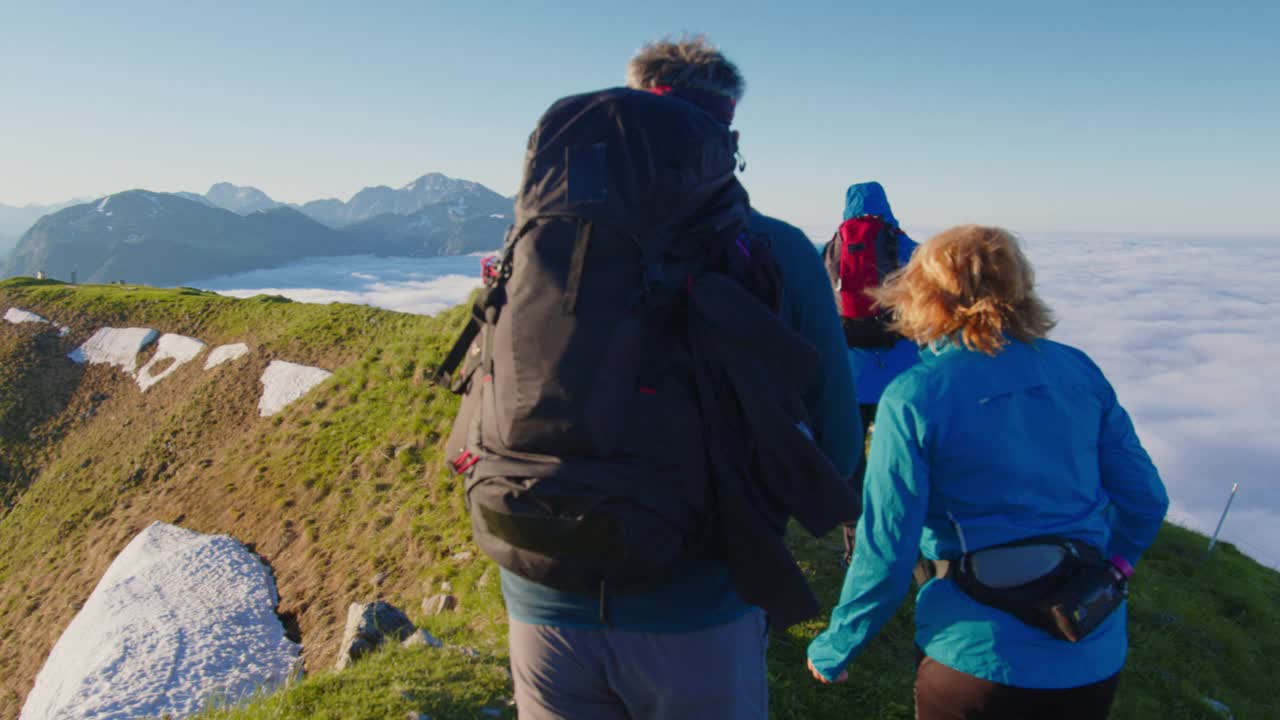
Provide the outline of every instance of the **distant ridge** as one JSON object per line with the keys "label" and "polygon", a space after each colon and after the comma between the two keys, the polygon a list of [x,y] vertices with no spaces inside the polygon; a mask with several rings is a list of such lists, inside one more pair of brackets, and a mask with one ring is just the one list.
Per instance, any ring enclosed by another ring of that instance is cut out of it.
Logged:
{"label": "distant ridge", "polygon": [[410,216],[430,206],[457,201],[510,205],[510,201],[481,184],[473,181],[453,178],[433,171],[421,176],[398,189],[383,185],[366,187],[345,201],[334,198],[319,199],[300,204],[280,203],[256,187],[236,185],[228,182],[215,183],[202,197],[187,193],[177,193],[242,215],[283,206],[295,208],[318,222],[336,229],[362,222],[383,215]]}
{"label": "distant ridge", "polygon": [[278,266],[308,257],[365,254],[426,257],[496,250],[513,215],[513,202],[478,183],[431,172],[398,189],[381,186],[366,188],[345,202],[334,199],[315,201],[301,206],[278,203],[259,189],[220,181],[204,195],[130,190],[67,207],[43,216],[24,233],[0,267],[0,276],[42,274],[57,279],[100,283],[117,281],[169,287],[217,275]]}
{"label": "distant ridge", "polygon": [[11,250],[17,243],[21,236],[42,216],[84,201],[82,198],[59,203],[43,205],[33,204],[19,207],[0,204],[0,257]]}
{"label": "distant ridge", "polygon": [[265,193],[257,188],[237,186],[227,182],[219,182],[210,187],[203,197],[212,205],[223,208],[242,215],[274,208],[280,205]]}
{"label": "distant ridge", "polygon": [[[316,220],[332,227],[342,227],[387,214],[408,216],[430,206],[462,199],[476,198],[484,202],[492,202],[496,199],[505,199],[480,183],[452,178],[439,173],[428,173],[397,189],[382,185],[364,188],[345,202],[332,198],[312,201],[299,206],[300,210]],[[507,210],[511,206],[507,200]]]}

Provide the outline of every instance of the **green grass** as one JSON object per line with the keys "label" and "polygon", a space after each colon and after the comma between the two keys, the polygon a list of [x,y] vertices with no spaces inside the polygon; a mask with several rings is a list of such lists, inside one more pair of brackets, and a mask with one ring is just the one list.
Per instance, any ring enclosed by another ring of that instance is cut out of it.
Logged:
{"label": "green grass", "polygon": [[[503,608],[495,566],[475,552],[458,480],[442,472],[441,443],[456,409],[457,399],[425,381],[466,317],[459,308],[432,319],[347,305],[309,305],[268,298],[235,300],[197,291],[107,286],[71,286],[49,281],[0,281],[0,304],[28,308],[76,329],[69,343],[102,325],[140,325],[193,335],[212,344],[247,340],[256,350],[248,365],[216,375],[181,369],[145,397],[107,371],[88,370],[83,381],[111,395],[94,418],[83,419],[88,385],[68,398],[66,411],[53,418],[33,419],[15,411],[28,399],[3,394],[14,382],[0,376],[0,448],[29,474],[0,526],[0,666],[15,668],[0,684],[0,719],[15,711],[39,661],[111,559],[142,523],[158,518],[206,532],[225,532],[253,545],[277,572],[284,611],[298,612],[309,656],[306,678],[241,707],[210,710],[204,718],[399,718],[416,711],[438,718],[482,716],[486,708],[510,715]],[[1222,544],[1206,559],[1204,537],[1169,524],[1140,565],[1130,604],[1131,653],[1112,717],[1171,720],[1214,717],[1201,698],[1225,702],[1239,719],[1280,717],[1272,673],[1280,664],[1280,576]],[[772,637],[769,659],[772,712],[776,718],[911,718],[914,650],[909,602],[851,667],[848,684],[820,686],[804,671],[804,647],[824,626],[821,617]],[[394,648],[372,654],[341,674],[328,670],[348,604],[379,596],[396,604],[448,645],[444,650]],[[273,356],[335,369],[333,377],[275,418],[256,418],[256,372]],[[794,532],[789,541],[826,607],[834,604],[842,576],[837,564],[839,535],[816,539]],[[14,373],[40,355],[31,332],[0,328],[0,371]],[[461,604],[456,612],[426,618],[418,605],[447,581]],[[390,576],[380,589],[367,582],[379,570]],[[24,631],[33,625],[50,628],[43,638]]]}
{"label": "green grass", "polygon": [[241,708],[218,708],[199,715],[204,720],[273,720],[277,718],[309,718],[317,720],[348,720],[356,718],[400,719],[414,712],[424,713],[434,720],[460,720],[481,717],[514,717],[508,703],[510,697],[508,673],[503,659],[492,655],[471,656],[458,649],[403,648],[395,647],[378,653],[342,672],[326,672],[281,692],[269,695]]}
{"label": "green grass", "polygon": [[[1215,717],[1202,700],[1207,697],[1226,704],[1239,720],[1280,718],[1271,671],[1280,657],[1280,574],[1261,567],[1227,543],[1206,557],[1204,536],[1169,524],[1145,558],[1133,588],[1130,613],[1131,652],[1112,716],[1118,720],[1189,720]],[[506,667],[500,626],[484,634],[487,643],[474,675],[458,670],[459,657],[428,650],[410,656],[400,649],[377,653],[355,664],[358,676],[326,671],[243,708],[204,715],[211,720],[325,717],[363,719],[387,717],[380,708],[423,711],[433,717],[476,717],[476,707],[500,707],[511,694],[510,686],[490,669]],[[829,687],[813,682],[804,667],[806,644],[824,627],[825,617],[801,624],[771,638],[768,658],[772,714],[775,718],[833,718],[850,717],[907,720],[913,717],[912,690],[914,656],[910,601],[851,666],[849,682]],[[841,545],[838,536],[816,539],[796,533],[790,540],[826,606],[834,604],[842,576],[835,562]],[[460,686],[443,695],[432,672],[448,672]],[[414,700],[395,701],[402,691]]]}

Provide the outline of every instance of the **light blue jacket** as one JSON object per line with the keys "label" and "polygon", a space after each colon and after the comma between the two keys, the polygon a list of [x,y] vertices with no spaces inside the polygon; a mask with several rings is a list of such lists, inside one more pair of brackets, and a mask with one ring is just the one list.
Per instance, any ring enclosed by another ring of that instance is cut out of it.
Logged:
{"label": "light blue jacket", "polygon": [[[823,264],[815,247],[798,228],[753,211],[750,221],[751,231],[768,234],[784,279],[783,317],[794,330],[817,348],[823,363],[805,397],[817,442],[843,477],[849,477],[861,460],[863,432],[853,382],[845,354],[845,342]],[[608,602],[608,628],[630,631],[662,633],[689,632],[733,621],[752,609],[735,592],[725,564],[713,560],[648,593],[611,597]],[[551,626],[602,627],[599,597],[560,591],[535,583],[503,569],[499,575],[509,616],[519,622]]]}
{"label": "light blue jacket", "polygon": [[[898,374],[917,363],[919,358],[919,347],[909,340],[900,340],[894,347],[886,349],[849,349],[849,358],[854,374],[859,402],[865,404],[874,404],[878,402],[884,389]],[[879,216],[894,227],[900,227],[892,211],[883,188],[877,181],[853,184],[847,189],[844,216],[844,220],[863,215],[870,214]],[[903,233],[899,249],[899,262],[905,266],[918,244]]]}
{"label": "light blue jacket", "polygon": [[[1015,341],[993,357],[949,343],[922,353],[923,361],[891,382],[879,404],[864,490],[864,513],[858,527],[855,554],[828,628],[809,645],[808,657],[825,677],[834,678],[890,618],[908,590],[916,558],[952,559],[970,551],[1048,533],[1082,540],[1135,565],[1158,531],[1169,502],[1161,481],[1106,377],[1082,351],[1044,339],[1032,345]],[[950,580],[927,581],[917,594],[915,641],[929,657],[949,667],[990,681],[1026,688],[1069,688],[1096,682],[1119,672],[1128,651],[1124,607],[1078,644],[1062,641],[968,597]]]}

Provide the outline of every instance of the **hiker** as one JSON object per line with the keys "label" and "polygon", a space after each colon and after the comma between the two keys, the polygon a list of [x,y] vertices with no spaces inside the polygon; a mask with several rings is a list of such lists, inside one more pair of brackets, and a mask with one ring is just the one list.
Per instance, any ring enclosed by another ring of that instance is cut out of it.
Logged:
{"label": "hiker", "polygon": [[[880,286],[889,274],[908,263],[917,245],[899,226],[881,183],[873,181],[851,185],[846,192],[843,222],[822,253],[835,292],[855,380],[865,444],[870,434],[880,396],[889,382],[899,374],[919,361],[919,348],[914,342],[888,330],[888,317],[865,293]],[[851,562],[857,523],[848,523],[844,529],[844,552],[841,560],[842,568]],[[852,478],[855,491],[860,498],[866,466],[865,454]]]}
{"label": "hiker", "polygon": [[895,612],[914,577],[918,584],[915,639],[919,657],[915,684],[916,718],[1106,718],[1127,653],[1125,597],[1128,577],[1159,529],[1169,503],[1161,480],[1104,374],[1082,351],[1045,339],[1055,320],[1035,292],[1033,271],[1014,237],[1003,229],[970,225],[947,229],[918,248],[907,267],[873,295],[893,316],[892,328],[925,348],[921,363],[892,380],[880,399],[854,558],[828,626],[808,647],[809,671],[823,683],[847,680],[846,667]]}
{"label": "hiker", "polygon": [[548,109],[531,137],[512,235],[475,308],[474,321],[440,369],[448,373],[466,356],[459,385],[466,393],[448,449],[455,468],[465,473],[476,543],[500,564],[516,702],[521,718],[766,718],[768,713],[765,631],[817,615],[821,608],[782,539],[789,516],[815,535],[827,532],[857,511],[847,479],[861,457],[856,397],[838,322],[816,249],[798,229],[751,211],[736,177],[737,134],[729,128],[744,85],[738,69],[703,37],[647,44],[629,62],[626,87],[564,98]]}

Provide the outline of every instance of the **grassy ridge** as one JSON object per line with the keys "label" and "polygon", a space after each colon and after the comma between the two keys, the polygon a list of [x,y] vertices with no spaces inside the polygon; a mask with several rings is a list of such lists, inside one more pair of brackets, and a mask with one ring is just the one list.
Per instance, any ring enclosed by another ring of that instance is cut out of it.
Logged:
{"label": "grassy ridge", "polygon": [[[34,433],[4,433],[12,455],[22,457],[31,477],[0,476],[0,486],[15,488],[13,506],[0,516],[0,668],[0,718],[14,718],[46,654],[120,549],[151,520],[174,522],[201,532],[229,534],[253,547],[271,564],[280,587],[282,612],[298,621],[309,671],[331,665],[348,603],[381,596],[412,612],[446,580],[452,583],[465,611],[440,619],[440,633],[487,653],[488,632],[502,618],[496,584],[483,562],[452,557],[471,550],[456,481],[439,473],[439,434],[456,410],[456,398],[429,385],[425,375],[459,326],[460,313],[430,318],[349,305],[308,305],[267,298],[236,300],[197,291],[64,284],[17,279],[0,283],[0,305],[26,308],[73,328],[61,341],[36,326],[0,324],[0,350],[53,367],[74,367],[64,355],[101,326],[142,326],[194,336],[211,345],[245,341],[253,349],[247,357],[206,373],[199,358],[144,394],[118,370],[96,365],[81,370],[61,412],[34,420]],[[275,417],[257,418],[260,373],[275,358],[333,369],[334,376]],[[21,377],[3,387],[24,394],[27,383]]]}
{"label": "grassy ridge", "polygon": [[[192,363],[144,395],[117,371],[91,366],[59,409],[18,416],[11,363],[1,366],[0,448],[29,470],[0,524],[0,666],[13,670],[0,686],[0,718],[14,716],[44,656],[118,550],[149,520],[175,521],[202,532],[228,533],[252,545],[275,569],[284,611],[298,619],[308,662],[307,679],[242,707],[209,711],[207,718],[396,718],[414,710],[438,718],[509,714],[503,614],[495,567],[472,547],[458,482],[441,472],[440,444],[456,408],[456,399],[428,385],[424,370],[437,363],[464,318],[458,309],[432,319],[347,305],[306,305],[269,298],[235,300],[190,290],[79,286],[13,279],[0,284],[0,309],[18,305],[74,327],[63,345],[27,326],[0,327],[0,358],[45,363],[39,373],[23,372],[20,387],[60,364],[56,356],[100,325],[141,326],[192,335],[211,343],[247,341],[254,350],[240,365],[206,373]],[[1213,718],[1202,697],[1224,702],[1241,719],[1280,717],[1268,670],[1280,661],[1280,577],[1224,544],[1206,561],[1203,536],[1167,525],[1139,569],[1131,606],[1131,654],[1113,718]],[[821,687],[804,672],[804,647],[823,625],[820,620],[800,625],[770,640],[772,714],[781,718],[911,718],[912,638],[910,607],[906,605],[851,669],[849,684]],[[394,602],[449,645],[443,650],[397,648],[370,656],[343,673],[327,671],[348,602],[378,596]],[[274,418],[256,418],[257,376],[273,357],[334,369],[330,380]],[[842,576],[836,564],[840,539],[794,535],[790,542],[827,607],[834,602]],[[447,581],[461,604],[456,613],[426,617],[418,605]],[[29,433],[15,436],[6,417],[18,417]],[[369,581],[380,572],[387,577],[377,588]]]}
{"label": "grassy ridge", "polygon": [[[1112,717],[1118,720],[1188,720],[1218,717],[1205,702],[1206,697],[1227,705],[1238,720],[1280,717],[1271,672],[1280,656],[1280,576],[1223,544],[1210,560],[1204,555],[1205,537],[1168,524],[1142,564],[1130,605],[1131,650]],[[264,720],[271,718],[398,718],[411,711],[424,712],[435,718],[477,718],[477,708],[502,708],[511,691],[505,677],[499,627],[492,628],[494,652],[477,661],[457,653],[427,649],[382,651],[356,664],[357,674],[322,672],[280,692],[239,708],[208,713],[207,720]],[[769,668],[772,716],[790,719],[852,717],[903,720],[913,718],[912,691],[914,653],[909,601],[850,669],[850,682],[836,686],[820,686],[804,670],[804,647],[825,626],[825,617],[800,625],[770,639]],[[828,607],[835,601],[842,576],[834,564],[840,544],[838,536],[817,539],[795,535],[791,542]],[[444,675],[459,685],[442,689],[438,679]]]}

